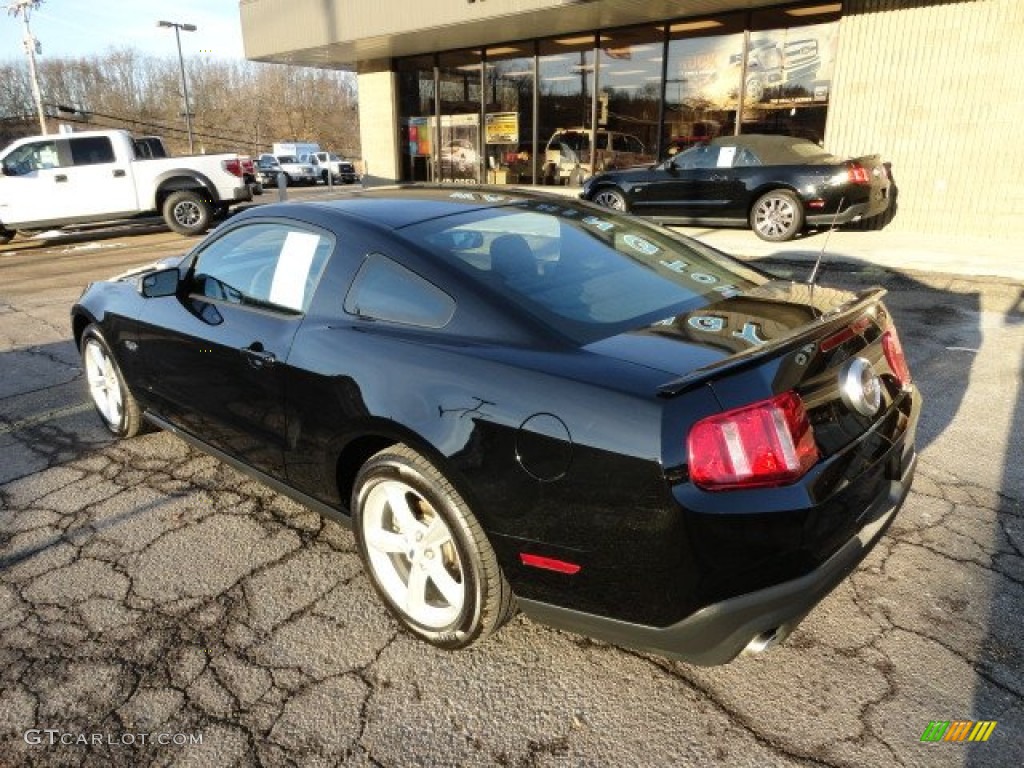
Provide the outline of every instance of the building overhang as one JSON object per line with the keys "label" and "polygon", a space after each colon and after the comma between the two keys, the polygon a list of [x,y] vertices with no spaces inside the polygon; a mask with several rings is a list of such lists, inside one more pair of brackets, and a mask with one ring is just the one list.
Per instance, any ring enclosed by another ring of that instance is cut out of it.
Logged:
{"label": "building overhang", "polygon": [[253,60],[356,71],[371,62],[444,50],[479,47],[526,39],[715,14],[780,4],[778,0],[438,0],[410,4],[408,0],[240,0],[240,14],[246,58]]}

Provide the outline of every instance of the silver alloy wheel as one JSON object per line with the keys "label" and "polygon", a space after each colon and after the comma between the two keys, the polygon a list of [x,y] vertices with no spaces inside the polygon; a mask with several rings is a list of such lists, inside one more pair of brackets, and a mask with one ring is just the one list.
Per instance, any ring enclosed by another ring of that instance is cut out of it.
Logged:
{"label": "silver alloy wheel", "polygon": [[787,196],[779,195],[766,195],[757,202],[754,215],[754,225],[759,234],[769,239],[784,239],[790,234],[798,217],[798,212],[792,199]]}
{"label": "silver alloy wheel", "polygon": [[185,227],[194,227],[199,223],[202,217],[202,211],[199,205],[195,202],[191,200],[183,200],[175,205],[173,211],[173,216],[178,223]]}
{"label": "silver alloy wheel", "polygon": [[397,480],[382,480],[370,490],[365,500],[360,521],[365,542],[368,562],[378,583],[393,603],[413,622],[431,630],[445,629],[458,620],[466,603],[466,582],[461,561],[451,531],[443,518],[423,496],[408,484]]}
{"label": "silver alloy wheel", "polygon": [[97,340],[91,338],[86,341],[84,359],[89,390],[94,404],[103,418],[111,427],[116,429],[121,427],[124,415],[124,398],[115,366],[104,348]]}
{"label": "silver alloy wheel", "polygon": [[596,194],[593,199],[596,204],[619,211],[626,211],[626,206],[625,201],[622,195],[618,191],[610,189],[604,189]]}

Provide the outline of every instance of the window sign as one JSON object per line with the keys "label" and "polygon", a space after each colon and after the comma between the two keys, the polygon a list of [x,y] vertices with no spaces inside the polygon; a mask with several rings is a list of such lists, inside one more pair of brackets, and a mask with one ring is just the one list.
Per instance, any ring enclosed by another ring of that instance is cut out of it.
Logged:
{"label": "window sign", "polygon": [[487,144],[511,144],[519,142],[518,113],[514,112],[499,112],[486,114],[485,135]]}
{"label": "window sign", "polygon": [[272,281],[269,298],[272,303],[291,309],[302,311],[304,301],[306,285],[311,272],[313,260],[321,239],[318,235],[306,232],[292,231],[287,234],[276,265]]}
{"label": "window sign", "polygon": [[415,156],[429,156],[432,150],[431,143],[431,122],[432,118],[426,117],[410,117],[408,120],[408,154]]}

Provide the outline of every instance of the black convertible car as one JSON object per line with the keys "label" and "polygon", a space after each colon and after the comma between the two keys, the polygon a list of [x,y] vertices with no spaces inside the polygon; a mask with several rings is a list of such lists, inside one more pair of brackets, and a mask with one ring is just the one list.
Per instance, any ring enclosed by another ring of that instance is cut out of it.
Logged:
{"label": "black convertible car", "polygon": [[544,623],[702,664],[722,663],[780,640],[857,565],[885,531],[909,490],[916,461],[914,435],[921,404],[880,288],[857,294],[778,279],[668,230],[591,205],[525,193],[511,195],[451,188],[377,190],[333,201],[274,204],[252,208],[230,219],[184,257],[89,286],[71,313],[91,397],[110,432],[129,438],[149,424],[166,429],[313,509],[351,525],[373,585],[405,628],[441,648],[465,647],[499,628],[517,609]]}
{"label": "black convertible car", "polygon": [[792,239],[807,226],[830,226],[859,221],[885,212],[890,204],[890,177],[878,154],[845,160],[829,154],[814,142],[796,137],[754,134],[717,137],[677,154],[659,165],[600,173],[585,180],[581,197],[615,210],[626,211],[667,222],[731,226],[748,224],[759,237],[772,242]]}

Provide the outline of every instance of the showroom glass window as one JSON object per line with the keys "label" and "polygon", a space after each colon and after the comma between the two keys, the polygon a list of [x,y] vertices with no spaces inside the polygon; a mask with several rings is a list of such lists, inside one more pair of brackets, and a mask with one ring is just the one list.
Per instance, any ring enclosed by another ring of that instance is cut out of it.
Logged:
{"label": "showroom glass window", "polygon": [[534,44],[530,42],[496,46],[486,50],[486,66],[484,70],[484,130],[485,160],[488,182],[498,184],[513,183],[517,184],[532,183],[534,175],[533,162],[536,155],[533,145],[534,113],[533,109],[534,83]]}
{"label": "showroom glass window", "polygon": [[438,90],[440,105],[440,134],[438,148],[436,179],[443,181],[480,182],[482,177],[481,122],[481,63],[482,53],[479,49],[443,53],[439,55],[439,69]]}
{"label": "showroom glass window", "polygon": [[661,97],[662,68],[664,49],[664,32],[662,27],[644,26],[602,32],[598,60],[598,127],[609,130],[611,155],[597,158],[597,169],[626,166],[653,162],[658,142],[658,126]]}
{"label": "showroom glass window", "polygon": [[566,155],[552,140],[560,130],[589,131],[592,124],[594,65],[596,36],[592,34],[579,34],[541,41],[539,45],[538,74],[538,119],[539,153],[542,145],[545,151],[541,173],[547,183],[565,183],[568,176],[567,166],[562,162],[560,171],[560,158]]}
{"label": "showroom glass window", "polygon": [[665,110],[662,147],[662,156],[669,156],[718,135],[732,135],[735,131],[741,77],[745,14],[706,19],[682,20],[669,25],[668,59],[665,84]]}
{"label": "showroom glass window", "polygon": [[837,2],[751,12],[751,18],[742,128],[743,133],[768,133],[798,136],[820,143],[824,139],[827,111],[836,57],[841,4]]}
{"label": "showroom glass window", "polygon": [[398,60],[397,68],[402,179],[408,181],[431,181],[431,164],[434,150],[433,141],[435,106],[434,56],[427,55]]}

